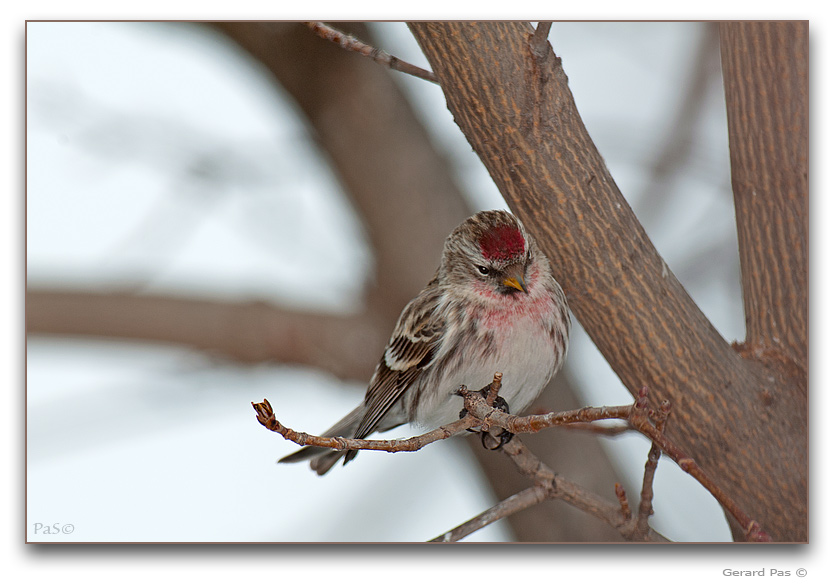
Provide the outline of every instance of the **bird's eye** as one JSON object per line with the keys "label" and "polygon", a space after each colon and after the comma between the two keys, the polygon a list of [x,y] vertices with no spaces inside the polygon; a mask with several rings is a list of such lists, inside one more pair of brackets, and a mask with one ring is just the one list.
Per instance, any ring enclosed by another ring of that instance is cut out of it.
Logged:
{"label": "bird's eye", "polygon": [[477,265],[476,267],[481,274],[486,275],[489,273],[489,269],[486,267],[481,265]]}

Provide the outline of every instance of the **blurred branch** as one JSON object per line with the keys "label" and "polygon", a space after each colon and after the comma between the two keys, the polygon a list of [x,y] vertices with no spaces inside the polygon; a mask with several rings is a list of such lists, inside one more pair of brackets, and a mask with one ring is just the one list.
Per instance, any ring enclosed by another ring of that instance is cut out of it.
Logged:
{"label": "blurred branch", "polygon": [[503,500],[488,510],[469,520],[455,528],[429,541],[432,542],[455,542],[501,519],[505,518],[537,504],[547,499],[549,494],[547,489],[540,485],[533,485]]}
{"label": "blurred branch", "polygon": [[[702,33],[694,55],[687,65],[689,74],[681,91],[681,98],[676,109],[671,117],[671,122],[666,127],[665,134],[661,136],[657,150],[660,154],[651,167],[651,173],[642,192],[636,198],[635,212],[646,225],[656,224],[659,220],[674,221],[674,217],[669,216],[670,206],[674,198],[666,195],[670,185],[670,180],[677,174],[687,161],[691,154],[696,130],[699,126],[699,116],[709,95],[711,83],[718,82],[721,67],[718,46],[718,25],[714,23],[702,23]],[[693,251],[697,250],[697,246],[693,246]]]}
{"label": "blurred branch", "polygon": [[[27,289],[27,332],[90,335],[180,343],[246,361],[273,360],[321,367],[339,376],[368,380],[401,308],[432,278],[446,235],[469,214],[469,209],[444,158],[437,153],[417,116],[387,71],[315,37],[302,23],[246,23],[210,24],[262,63],[297,102],[368,233],[376,262],[376,277],[368,287],[364,313],[346,316],[296,312],[258,302],[242,303],[213,302],[194,299],[117,293]],[[345,26],[369,39],[368,28],[354,22]]]}
{"label": "blurred branch", "polygon": [[[471,212],[454,179],[446,159],[436,151],[426,130],[389,72],[366,59],[359,59],[331,43],[324,43],[301,23],[211,23],[264,66],[297,103],[367,231],[376,260],[375,278],[368,290],[368,304],[387,316],[391,327],[405,304],[429,281],[437,266],[445,237]],[[345,31],[376,44],[369,29],[360,23],[342,23]]]}
{"label": "blurred branch", "polygon": [[374,312],[345,316],[290,311],[261,302],[235,303],[149,295],[138,296],[118,293],[30,290],[26,294],[26,333],[46,333],[64,335],[85,335],[181,344],[247,362],[276,361],[320,367],[342,378],[367,380],[379,358],[378,348],[385,345],[389,331],[380,324],[384,320]]}
{"label": "blurred branch", "polygon": [[373,60],[377,63],[394,70],[408,74],[437,84],[437,80],[432,72],[426,70],[399,59],[382,50],[363,43],[351,35],[342,32],[321,22],[308,22],[307,25],[315,34],[324,39],[335,43],[344,49],[358,53]]}

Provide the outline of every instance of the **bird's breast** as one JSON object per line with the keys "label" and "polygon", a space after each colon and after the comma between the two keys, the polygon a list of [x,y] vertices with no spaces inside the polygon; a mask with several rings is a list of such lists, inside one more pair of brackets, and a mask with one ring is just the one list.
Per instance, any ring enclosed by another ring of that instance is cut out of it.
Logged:
{"label": "bird's breast", "polygon": [[502,310],[485,309],[468,311],[459,327],[452,327],[431,375],[427,375],[423,387],[423,394],[411,416],[422,425],[431,428],[456,421],[463,406],[462,398],[453,394],[462,384],[471,390],[479,390],[491,382],[496,371],[504,374],[500,394],[508,403],[512,413],[520,413],[531,404],[559,366],[547,322],[547,313],[555,308],[545,299],[533,298],[524,306],[509,306]]}

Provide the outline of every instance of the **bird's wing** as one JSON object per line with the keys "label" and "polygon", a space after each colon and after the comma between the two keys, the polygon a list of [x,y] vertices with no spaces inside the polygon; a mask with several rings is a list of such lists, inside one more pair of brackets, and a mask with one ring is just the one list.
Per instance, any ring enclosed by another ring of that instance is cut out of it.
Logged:
{"label": "bird's wing", "polygon": [[395,327],[384,354],[372,378],[365,396],[365,412],[355,434],[355,438],[363,438],[376,430],[378,425],[385,415],[403,394],[433,360],[443,335],[444,321],[438,310],[441,294],[435,279],[426,288],[405,307]]}

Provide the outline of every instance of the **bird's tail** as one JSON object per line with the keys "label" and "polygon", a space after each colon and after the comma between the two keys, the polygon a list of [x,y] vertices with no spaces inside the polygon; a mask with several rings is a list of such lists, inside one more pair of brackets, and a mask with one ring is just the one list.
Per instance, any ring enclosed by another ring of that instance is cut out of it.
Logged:
{"label": "bird's tail", "polygon": [[[278,463],[292,463],[310,460],[310,467],[319,475],[325,475],[341,458],[346,457],[345,464],[356,456],[357,451],[340,451],[322,447],[306,446],[295,452],[280,459]],[[328,437],[353,437],[357,429],[364,410],[364,404],[361,404],[333,426],[324,432],[321,436]]]}

